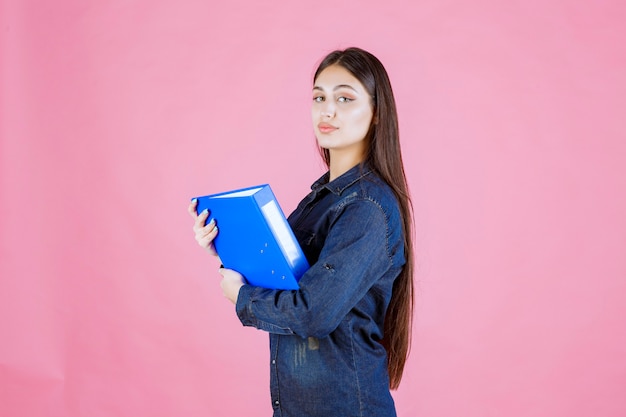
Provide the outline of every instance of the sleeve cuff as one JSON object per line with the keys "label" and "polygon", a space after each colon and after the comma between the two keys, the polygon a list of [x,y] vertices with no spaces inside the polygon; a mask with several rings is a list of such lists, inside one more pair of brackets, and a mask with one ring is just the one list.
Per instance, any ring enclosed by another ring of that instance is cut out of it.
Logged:
{"label": "sleeve cuff", "polygon": [[254,316],[252,312],[252,297],[256,287],[246,284],[241,287],[239,291],[237,300],[236,305],[236,313],[243,325],[251,325],[252,320]]}

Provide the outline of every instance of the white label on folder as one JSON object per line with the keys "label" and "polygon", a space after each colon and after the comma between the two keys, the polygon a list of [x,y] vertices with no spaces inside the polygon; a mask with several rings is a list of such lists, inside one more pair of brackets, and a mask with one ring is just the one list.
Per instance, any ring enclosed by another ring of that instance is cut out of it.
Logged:
{"label": "white label on folder", "polygon": [[284,221],[276,201],[273,200],[260,207],[279,243],[283,249],[291,265],[294,265],[299,255],[298,249],[291,237],[290,231]]}
{"label": "white label on folder", "polygon": [[247,190],[243,190],[231,193],[227,193],[214,196],[211,198],[223,198],[242,197],[249,196],[254,194],[260,190],[262,189],[262,187],[258,187],[256,188],[249,189]]}

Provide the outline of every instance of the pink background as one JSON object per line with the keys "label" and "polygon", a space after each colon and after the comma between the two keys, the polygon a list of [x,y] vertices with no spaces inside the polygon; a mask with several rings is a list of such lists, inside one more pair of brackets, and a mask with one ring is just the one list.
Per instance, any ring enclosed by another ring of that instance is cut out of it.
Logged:
{"label": "pink background", "polygon": [[413,348],[401,389],[394,394],[400,416],[626,416],[626,29],[624,1],[542,0],[293,2],[140,0],[84,1],[3,0],[1,4],[0,215],[0,415],[10,417],[59,416],[270,416],[267,335],[239,325],[233,306],[220,295],[216,265],[195,243],[186,209],[190,196],[269,182],[286,212],[291,211],[323,169],[315,149],[309,113],[311,76],[318,60],[332,49],[358,45],[375,53],[389,70],[397,98],[406,167],[415,206],[418,293]]}

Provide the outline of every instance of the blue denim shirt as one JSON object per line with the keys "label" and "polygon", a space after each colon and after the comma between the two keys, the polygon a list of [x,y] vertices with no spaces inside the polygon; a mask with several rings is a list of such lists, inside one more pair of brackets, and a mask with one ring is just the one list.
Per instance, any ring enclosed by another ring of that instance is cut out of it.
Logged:
{"label": "blue denim shirt", "polygon": [[295,291],[273,290],[244,285],[239,292],[236,309],[240,321],[247,326],[252,326],[270,333],[270,389],[274,416],[289,417],[323,416],[328,417],[369,416],[384,417],[397,415],[389,389],[386,352],[381,343],[385,313],[390,300],[393,283],[405,263],[404,248],[399,207],[392,190],[373,172],[366,167],[356,166],[330,183],[328,172],[313,184],[311,193],[304,198],[288,219],[311,267],[299,281],[300,289]]}

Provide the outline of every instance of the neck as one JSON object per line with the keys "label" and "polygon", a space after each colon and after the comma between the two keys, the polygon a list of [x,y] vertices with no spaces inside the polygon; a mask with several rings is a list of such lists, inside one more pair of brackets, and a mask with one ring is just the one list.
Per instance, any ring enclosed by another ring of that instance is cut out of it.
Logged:
{"label": "neck", "polygon": [[351,154],[350,153],[346,154],[337,152],[333,152],[331,149],[330,154],[329,174],[330,172],[329,182],[337,178],[342,175],[349,170],[363,161],[363,157],[359,155]]}

